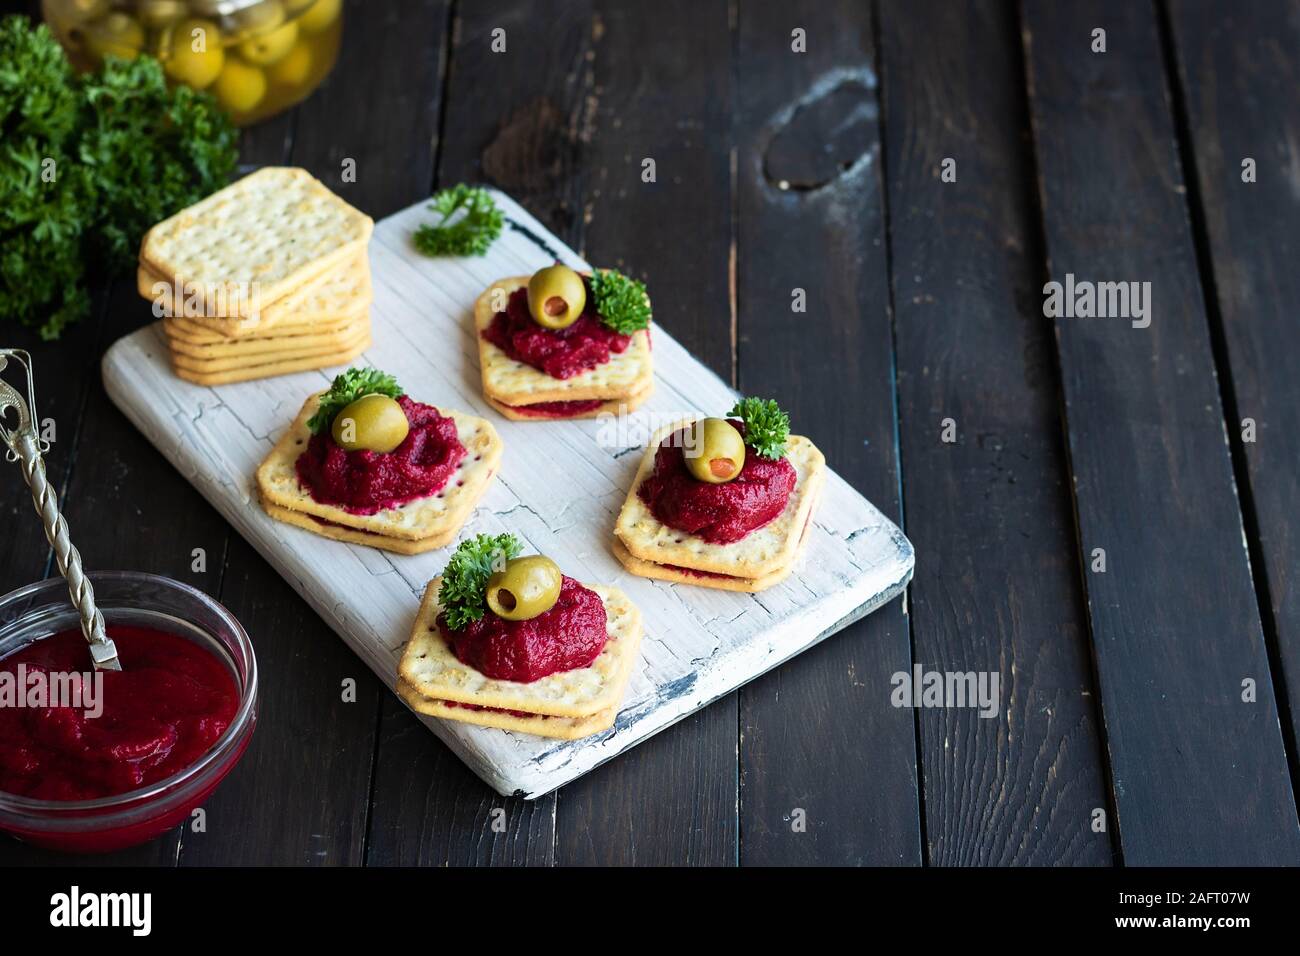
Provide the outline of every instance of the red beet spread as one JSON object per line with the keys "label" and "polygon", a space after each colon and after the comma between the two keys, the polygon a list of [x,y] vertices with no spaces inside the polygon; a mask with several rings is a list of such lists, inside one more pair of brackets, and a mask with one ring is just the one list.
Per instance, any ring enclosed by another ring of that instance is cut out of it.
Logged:
{"label": "red beet spread", "polygon": [[481,619],[454,631],[448,628],[443,615],[438,620],[440,632],[460,661],[491,678],[527,683],[554,673],[588,666],[599,655],[607,640],[607,620],[603,603],[597,594],[572,578],[564,575],[559,596],[553,608],[536,617],[519,621],[506,621],[488,609]]}
{"label": "red beet spread", "polygon": [[524,415],[533,417],[558,419],[571,417],[587,413],[595,410],[605,403],[604,399],[557,401],[536,403],[525,405],[514,405],[508,406],[511,410]]}
{"label": "red beet spread", "polygon": [[685,428],[664,438],[657,450],[653,469],[641,485],[638,494],[659,521],[672,528],[699,536],[709,543],[726,544],[738,541],[781,515],[796,484],[796,471],[786,458],[770,461],[749,449],[744,466],[736,479],[720,484],[712,484],[698,480],[687,470],[683,448]]}
{"label": "red beet spread", "polygon": [[[0,790],[39,799],[78,800],[117,795],[165,779],[197,762],[224,734],[239,707],[239,692],[231,673],[215,655],[183,637],[143,627],[111,624],[107,631],[116,644],[124,670],[103,673],[101,714],[88,717],[89,701],[82,699],[83,707],[0,707]],[[23,663],[29,687],[34,672],[91,673],[91,663],[81,631],[68,630],[30,644],[0,662],[0,671],[16,674]]]}
{"label": "red beet spread", "polygon": [[313,436],[295,464],[298,479],[317,502],[341,506],[352,514],[372,514],[382,509],[396,507],[409,501],[434,495],[446,485],[466,451],[458,437],[454,419],[440,414],[436,408],[402,396],[397,400],[409,423],[409,434],[396,449],[386,454],[367,450],[345,451],[336,444],[328,428]]}
{"label": "red beet spread", "polygon": [[548,715],[534,713],[504,708],[490,707],[455,701],[445,700],[438,701],[447,707],[467,709],[473,711],[502,713],[521,718],[538,718],[547,719]]}
{"label": "red beet spread", "polygon": [[683,573],[689,576],[716,579],[734,579],[745,580],[738,576],[692,568],[671,564],[663,564],[662,567],[679,572]]}
{"label": "red beet spread", "polygon": [[594,306],[589,281],[584,278],[587,285],[587,303],[581,316],[567,328],[556,330],[546,329],[536,323],[528,308],[526,288],[520,287],[509,296],[506,312],[497,313],[481,335],[513,359],[531,366],[556,379],[567,379],[609,361],[612,354],[623,353],[631,343],[631,336],[617,333],[604,324]]}

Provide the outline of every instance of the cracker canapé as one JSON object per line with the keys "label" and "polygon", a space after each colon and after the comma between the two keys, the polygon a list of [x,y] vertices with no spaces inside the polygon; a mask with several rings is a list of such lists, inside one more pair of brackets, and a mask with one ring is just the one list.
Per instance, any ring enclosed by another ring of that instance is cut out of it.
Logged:
{"label": "cracker canap\u00e9", "polygon": [[353,514],[338,506],[317,502],[296,478],[295,463],[312,435],[306,424],[317,409],[321,392],[307,399],[302,410],[257,470],[256,479],[262,502],[334,524],[388,538],[429,543],[429,549],[451,543],[485,491],[499,464],[504,445],[492,424],[485,419],[440,407],[440,413],[453,419],[466,453],[445,486],[436,494],[367,515]]}
{"label": "cracker canap\u00e9", "polygon": [[[642,621],[640,612],[619,588],[601,585],[586,585],[602,599],[607,615],[607,642],[598,657],[587,667],[555,673],[528,683],[492,679],[460,661],[440,632],[437,621],[442,609],[437,597],[442,583],[441,575],[429,582],[398,667],[398,677],[423,699],[432,702],[444,701],[559,718],[590,718],[619,708],[642,638]],[[446,708],[446,716],[471,722],[485,712],[462,708]]]}
{"label": "cracker canap\u00e9", "polygon": [[788,436],[786,456],[796,471],[796,484],[783,511],[777,518],[738,541],[728,544],[712,544],[696,536],[669,527],[660,522],[638,495],[641,484],[653,469],[655,456],[663,438],[684,427],[695,419],[685,419],[657,431],[648,444],[615,525],[615,534],[631,556],[656,565],[672,565],[739,578],[762,579],[791,565],[795,558],[802,536],[825,478],[825,458],[808,438],[795,435]]}
{"label": "cracker canap\u00e9", "polygon": [[501,405],[514,406],[556,401],[627,400],[630,396],[647,395],[654,384],[649,329],[636,331],[624,353],[611,355],[610,361],[566,379],[557,379],[524,363],[516,361],[483,337],[482,333],[491,323],[496,312],[494,305],[505,301],[515,290],[527,286],[529,277],[523,276],[499,280],[491,285],[476,301],[473,313],[485,398]]}

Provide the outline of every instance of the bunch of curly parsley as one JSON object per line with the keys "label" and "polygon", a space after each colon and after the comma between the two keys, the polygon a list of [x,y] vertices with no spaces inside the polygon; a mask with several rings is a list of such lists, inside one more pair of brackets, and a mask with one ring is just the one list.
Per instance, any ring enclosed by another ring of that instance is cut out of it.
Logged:
{"label": "bunch of curly parsley", "polygon": [[49,29],[17,15],[0,19],[0,316],[38,327],[43,338],[52,339],[88,310],[84,280],[126,273],[134,264],[140,238],[151,225],[224,185],[235,168],[237,132],[211,96],[181,86],[169,91],[159,62],[145,55],[129,62],[111,58],[100,72],[76,75]]}

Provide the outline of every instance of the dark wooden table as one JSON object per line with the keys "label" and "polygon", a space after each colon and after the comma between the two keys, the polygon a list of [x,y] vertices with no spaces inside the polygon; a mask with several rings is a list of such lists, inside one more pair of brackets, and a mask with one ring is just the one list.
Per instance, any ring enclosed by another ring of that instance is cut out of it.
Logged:
{"label": "dark wooden table", "polygon": [[[253,634],[264,676],[260,725],[247,757],[206,805],[207,832],[179,831],[132,851],[85,862],[166,864],[1300,864],[1295,790],[1300,709],[1300,415],[1300,2],[1211,0],[998,3],[699,0],[527,2],[352,1],[338,69],[301,107],[244,133],[245,162],[303,165],[377,219],[456,181],[489,182],[511,193],[576,249],[647,278],[660,323],[740,389],[778,397],[846,478],[907,529],[919,556],[910,595],[557,793],[533,802],[498,798],[427,732],[104,397],[97,361],[110,342],[151,319],[128,278],[99,293],[92,316],[53,345],[5,332],[35,353],[44,414],[58,422],[50,464],[87,565],[167,573],[219,597]],[[1000,673],[1001,712],[892,707],[892,673],[924,669]],[[1150,282],[1152,321],[1044,316],[1044,282],[1077,280]],[[0,590],[52,574],[50,557],[17,474],[3,481],[6,545],[0,552]],[[68,862],[5,840],[0,863]],[[357,680],[358,702],[341,702],[343,679]],[[807,313],[790,312],[793,289],[806,290]],[[191,570],[194,547],[210,555],[205,573]],[[356,182],[339,181],[343,160],[356,160]],[[656,160],[657,182],[641,182],[645,157]],[[506,30],[507,52],[491,52],[494,29]]]}

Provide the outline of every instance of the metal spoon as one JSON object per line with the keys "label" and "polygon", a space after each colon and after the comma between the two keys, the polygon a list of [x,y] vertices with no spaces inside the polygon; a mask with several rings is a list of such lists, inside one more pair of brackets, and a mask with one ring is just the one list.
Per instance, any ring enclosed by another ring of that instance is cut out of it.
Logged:
{"label": "metal spoon", "polygon": [[[103,618],[96,606],[92,585],[83,572],[80,554],[70,540],[67,524],[58,508],[56,494],[46,476],[42,454],[48,450],[48,443],[39,438],[36,428],[34,385],[31,357],[26,351],[15,349],[0,349],[0,372],[4,371],[12,358],[26,370],[26,399],[10,384],[0,378],[0,437],[8,447],[6,460],[21,463],[24,477],[31,489],[34,505],[43,522],[46,536],[54,551],[59,570],[67,582],[71,600],[79,611],[82,631],[88,643],[95,670],[120,671],[121,667],[113,641],[107,636]],[[11,407],[17,411],[18,425],[12,429],[7,425],[8,411]]]}

